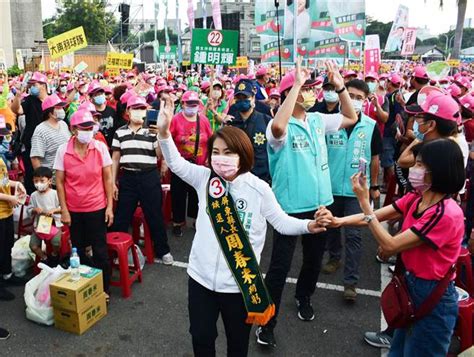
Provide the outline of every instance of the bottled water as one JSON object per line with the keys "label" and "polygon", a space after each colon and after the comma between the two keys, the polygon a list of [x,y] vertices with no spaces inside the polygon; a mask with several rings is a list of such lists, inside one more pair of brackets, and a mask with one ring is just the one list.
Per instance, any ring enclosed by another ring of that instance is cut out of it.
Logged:
{"label": "bottled water", "polygon": [[72,248],[72,254],[70,258],[71,275],[71,279],[74,280],[79,280],[80,278],[80,273],[79,269],[80,263],[80,259],[77,252],[77,248]]}

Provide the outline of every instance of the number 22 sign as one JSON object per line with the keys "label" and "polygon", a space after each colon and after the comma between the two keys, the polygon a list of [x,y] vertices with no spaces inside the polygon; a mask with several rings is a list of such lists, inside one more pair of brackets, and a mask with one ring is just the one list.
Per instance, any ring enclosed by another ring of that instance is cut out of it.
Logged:
{"label": "number 22 sign", "polygon": [[208,40],[209,45],[214,46],[218,46],[221,44],[223,40],[223,36],[221,32],[219,31],[214,30],[209,33],[207,37],[207,42]]}

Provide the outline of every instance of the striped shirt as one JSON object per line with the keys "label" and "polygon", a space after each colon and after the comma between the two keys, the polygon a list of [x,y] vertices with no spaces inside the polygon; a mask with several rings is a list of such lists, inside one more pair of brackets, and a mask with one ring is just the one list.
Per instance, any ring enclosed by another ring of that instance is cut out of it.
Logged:
{"label": "striped shirt", "polygon": [[52,169],[56,155],[59,146],[67,142],[71,136],[70,132],[66,123],[62,121],[58,121],[58,128],[54,128],[46,121],[44,121],[35,128],[31,142],[32,147],[30,157],[36,157],[40,158],[41,165]]}
{"label": "striped shirt", "polygon": [[158,145],[157,139],[155,135],[149,133],[147,128],[141,128],[135,133],[126,125],[116,130],[112,143],[112,151],[120,151],[120,167],[126,170],[139,171],[149,171],[153,169],[157,169],[157,162],[156,149]]}

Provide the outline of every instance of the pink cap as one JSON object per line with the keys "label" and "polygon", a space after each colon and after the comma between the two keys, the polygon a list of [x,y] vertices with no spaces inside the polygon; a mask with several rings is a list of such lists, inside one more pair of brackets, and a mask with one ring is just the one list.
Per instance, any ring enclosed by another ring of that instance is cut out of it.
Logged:
{"label": "pink cap", "polygon": [[429,78],[427,72],[426,73],[426,68],[423,66],[417,66],[416,68],[415,66],[413,73],[413,77],[423,79],[427,79]]}
{"label": "pink cap", "polygon": [[130,96],[130,97],[127,101],[127,109],[140,108],[144,108],[148,107],[146,100],[146,99],[141,96]]}
{"label": "pink cap", "polygon": [[270,90],[269,97],[279,97],[281,96],[279,90],[277,88],[273,88]]}
{"label": "pink cap", "polygon": [[352,70],[349,70],[344,73],[344,78],[351,76],[357,76],[357,73],[356,72]]}
{"label": "pink cap", "polygon": [[180,84],[179,86],[178,84],[177,90],[187,91],[187,86],[184,84]]}
{"label": "pink cap", "polygon": [[441,84],[444,84],[449,83],[450,79],[449,81],[449,77],[445,77],[439,80],[440,85]]}
{"label": "pink cap", "polygon": [[382,73],[379,77],[379,80],[383,80],[388,78],[390,76],[386,73]]}
{"label": "pink cap", "polygon": [[258,77],[266,75],[268,72],[267,68],[265,67],[261,67],[257,70],[256,75],[256,77]]}
{"label": "pink cap", "polygon": [[171,92],[175,90],[174,89],[172,86],[167,85],[164,85],[157,87],[156,92],[157,96],[158,95],[163,91],[167,92]]}
{"label": "pink cap", "polygon": [[110,86],[106,86],[102,89],[104,89],[105,94],[112,94],[113,92],[112,87]]}
{"label": "pink cap", "polygon": [[459,104],[447,93],[436,87],[427,86],[421,89],[418,95],[417,104],[406,107],[406,112],[414,114],[431,114],[439,118],[452,121],[461,122],[461,118]]}
{"label": "pink cap", "polygon": [[320,76],[318,76],[315,80],[315,84],[318,85],[322,84],[324,81],[324,77]]}
{"label": "pink cap", "polygon": [[393,74],[387,78],[393,84],[399,86],[402,84],[402,78],[397,74]]}
{"label": "pink cap", "polygon": [[465,77],[458,77],[460,78],[456,79],[457,84],[469,90],[470,89],[472,88],[471,80],[469,78]]}
{"label": "pink cap", "polygon": [[74,88],[74,84],[72,83],[68,83],[66,89],[67,92],[72,91]]}
{"label": "pink cap", "polygon": [[446,88],[446,90],[452,97],[456,98],[460,96],[461,94],[461,90],[457,85],[453,83],[454,84],[452,84]]}
{"label": "pink cap", "polygon": [[46,84],[48,80],[47,79],[46,75],[45,75],[40,72],[34,72],[34,73],[29,81],[30,82],[38,82]]}
{"label": "pink cap", "polygon": [[[280,94],[281,93],[290,88],[294,85],[295,79],[295,70],[293,70],[289,72],[282,78],[280,85],[279,90]],[[304,83],[304,87],[311,87],[316,85],[316,81],[314,80],[309,79]]]}
{"label": "pink cap", "polygon": [[100,112],[97,111],[95,106],[92,102],[88,101],[84,101],[78,108],[78,110],[85,110],[90,111],[93,116],[102,116]]}
{"label": "pink cap", "polygon": [[208,90],[206,89],[210,88],[211,83],[209,81],[205,81],[201,83],[200,88],[203,91]]}
{"label": "pink cap", "polygon": [[89,95],[99,91],[104,91],[104,90],[101,86],[99,82],[95,81],[94,81],[90,83],[88,87],[88,93]]}
{"label": "pink cap", "polygon": [[128,90],[122,94],[120,98],[120,102],[123,104],[127,103],[128,99],[135,94],[133,90]]}
{"label": "pink cap", "polygon": [[71,116],[70,123],[71,127],[77,126],[88,127],[93,126],[95,123],[93,119],[93,117],[90,111],[83,109],[79,110],[78,110]]}
{"label": "pink cap", "polygon": [[249,78],[245,75],[242,74],[240,75],[235,76],[233,80],[233,84],[237,84],[240,80],[244,79],[248,79]]}
{"label": "pink cap", "polygon": [[157,87],[162,86],[163,86],[167,85],[167,81],[166,80],[161,78],[162,79],[158,79],[156,83],[156,85]]}
{"label": "pink cap", "polygon": [[186,91],[183,95],[181,99],[182,102],[200,102],[199,94],[193,91]]}
{"label": "pink cap", "polygon": [[67,73],[63,72],[62,74],[61,72],[60,79],[64,79],[67,80],[71,77],[69,73]]}
{"label": "pink cap", "polygon": [[129,71],[126,76],[128,78],[135,77],[135,73],[133,71]]}
{"label": "pink cap", "polygon": [[460,99],[460,105],[473,113],[474,113],[474,96],[472,95],[466,95]]}
{"label": "pink cap", "polygon": [[365,76],[366,80],[368,78],[376,79],[374,80],[379,80],[379,77],[377,73],[375,72],[367,72]]}
{"label": "pink cap", "polygon": [[53,94],[49,96],[45,98],[45,99],[42,103],[42,111],[46,111],[48,109],[56,107],[62,107],[66,105],[67,103],[62,101],[57,94]]}

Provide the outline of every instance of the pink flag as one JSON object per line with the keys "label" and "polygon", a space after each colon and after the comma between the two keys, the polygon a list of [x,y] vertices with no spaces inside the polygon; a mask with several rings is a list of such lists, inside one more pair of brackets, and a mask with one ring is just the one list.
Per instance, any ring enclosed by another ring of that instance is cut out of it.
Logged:
{"label": "pink flag", "polygon": [[370,72],[374,72],[378,73],[380,65],[380,51],[379,47],[374,49],[369,49],[365,50],[365,66],[364,71],[366,74]]}
{"label": "pink flag", "polygon": [[212,0],[212,13],[214,25],[215,29],[220,30],[222,29],[221,15],[220,2],[219,0]]}
{"label": "pink flag", "polygon": [[193,0],[188,0],[188,7],[187,12],[189,24],[189,28],[192,29],[194,28],[194,13]]}
{"label": "pink flag", "polygon": [[406,28],[404,34],[404,39],[403,46],[401,51],[401,55],[404,56],[410,55],[414,53],[416,41],[416,33],[417,29],[415,28]]}

